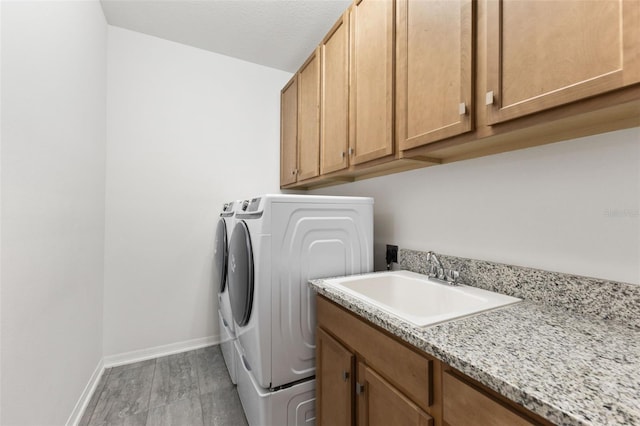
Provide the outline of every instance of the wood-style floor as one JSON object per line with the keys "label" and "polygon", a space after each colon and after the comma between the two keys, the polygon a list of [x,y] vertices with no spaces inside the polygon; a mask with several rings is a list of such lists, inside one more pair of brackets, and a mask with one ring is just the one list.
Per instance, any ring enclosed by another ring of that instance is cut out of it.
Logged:
{"label": "wood-style floor", "polygon": [[104,373],[78,426],[162,426],[166,425],[181,426],[234,426],[247,424],[236,390],[230,380],[219,346],[218,345],[192,351],[108,369]]}

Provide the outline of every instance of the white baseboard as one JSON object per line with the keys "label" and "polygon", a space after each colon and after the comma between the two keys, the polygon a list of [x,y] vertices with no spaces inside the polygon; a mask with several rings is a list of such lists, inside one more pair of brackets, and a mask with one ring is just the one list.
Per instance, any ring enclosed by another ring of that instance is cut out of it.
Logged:
{"label": "white baseboard", "polygon": [[105,368],[103,360],[102,358],[98,363],[93,373],[83,391],[66,423],[67,426],[73,426],[78,424],[96,388],[98,383],[104,372]]}
{"label": "white baseboard", "polygon": [[164,345],[107,356],[103,358],[105,368],[109,368],[117,366],[129,364],[159,357],[188,351],[216,344],[220,343],[220,336],[216,335],[203,338],[194,339],[186,341]]}

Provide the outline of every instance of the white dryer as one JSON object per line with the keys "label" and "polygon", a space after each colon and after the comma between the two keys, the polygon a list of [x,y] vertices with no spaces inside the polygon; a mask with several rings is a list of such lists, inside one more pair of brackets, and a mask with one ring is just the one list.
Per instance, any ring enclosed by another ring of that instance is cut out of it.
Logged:
{"label": "white dryer", "polygon": [[213,268],[214,284],[218,297],[218,309],[219,331],[221,342],[221,348],[224,360],[228,370],[232,383],[236,384],[237,380],[236,365],[237,367],[236,354],[233,344],[236,338],[234,324],[231,309],[227,281],[228,283],[228,248],[234,224],[234,214],[241,208],[242,200],[233,202],[225,203],[216,227]]}
{"label": "white dryer", "polygon": [[[229,290],[231,306],[238,340],[235,346],[238,353],[238,392],[249,423],[253,426],[281,423],[287,418],[286,425],[293,425],[292,421],[313,422],[315,358],[315,310],[314,295],[307,283],[309,279],[365,273],[373,271],[373,199],[362,197],[342,197],[287,195],[263,195],[243,202],[242,210],[237,213],[229,249]],[[292,406],[302,411],[288,414]]]}

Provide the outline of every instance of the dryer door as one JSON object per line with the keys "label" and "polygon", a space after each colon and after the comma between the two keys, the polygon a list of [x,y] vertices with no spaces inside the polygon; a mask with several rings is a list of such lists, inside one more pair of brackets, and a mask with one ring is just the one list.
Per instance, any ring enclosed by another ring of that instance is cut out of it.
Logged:
{"label": "dryer door", "polygon": [[215,236],[214,251],[214,263],[213,267],[214,283],[220,293],[221,293],[225,290],[227,274],[227,258],[228,254],[227,233],[225,221],[223,218],[220,218],[217,224]]}
{"label": "dryer door", "polygon": [[229,294],[232,312],[235,322],[240,326],[246,325],[249,321],[252,307],[254,286],[254,272],[253,253],[249,231],[245,221],[240,221],[235,225],[229,247]]}

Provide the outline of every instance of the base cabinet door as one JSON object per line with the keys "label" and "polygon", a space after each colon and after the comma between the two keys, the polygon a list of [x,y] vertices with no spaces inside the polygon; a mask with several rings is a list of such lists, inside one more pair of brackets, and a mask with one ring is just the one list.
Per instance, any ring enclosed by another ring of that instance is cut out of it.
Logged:
{"label": "base cabinet door", "polygon": [[357,422],[358,426],[386,426],[391,425],[422,426],[433,426],[433,419],[372,369],[360,362],[358,366],[358,374],[356,386]]}
{"label": "base cabinet door", "polygon": [[562,1],[517,0],[487,0],[487,89],[485,102],[489,124],[501,122],[614,90],[640,81],[640,56],[637,51],[640,38],[640,3],[636,0]]}
{"label": "base cabinet door", "polygon": [[317,403],[317,425],[348,426],[353,424],[354,415],[353,404],[353,398],[354,368],[355,356],[329,335],[321,329],[317,329],[316,361],[317,365],[316,399]]}
{"label": "base cabinet door", "polygon": [[443,395],[444,405],[443,416],[445,423],[449,426],[464,426],[472,424],[479,426],[532,426],[536,423],[530,421],[516,412],[494,400],[484,393],[467,384],[447,371],[443,375]]}

